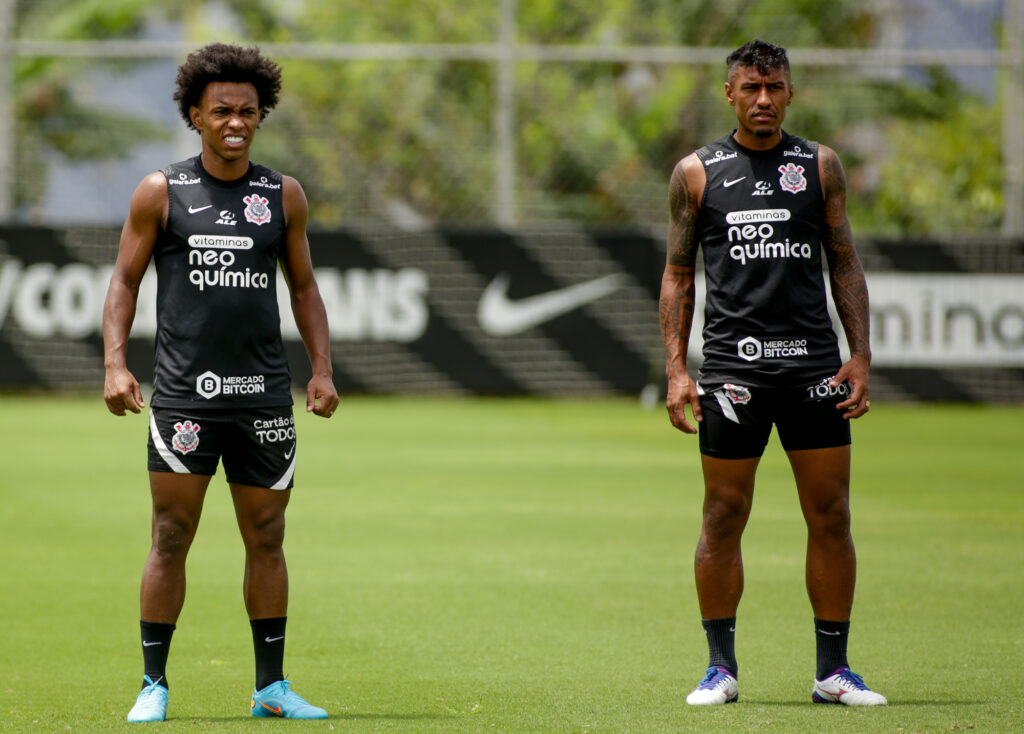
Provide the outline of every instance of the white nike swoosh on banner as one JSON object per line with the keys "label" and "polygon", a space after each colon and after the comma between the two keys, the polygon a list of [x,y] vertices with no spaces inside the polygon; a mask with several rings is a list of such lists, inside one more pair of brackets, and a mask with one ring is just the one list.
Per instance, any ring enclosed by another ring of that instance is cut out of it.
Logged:
{"label": "white nike swoosh on banner", "polygon": [[509,276],[503,273],[496,276],[483,292],[478,305],[478,322],[484,332],[491,336],[509,336],[522,332],[605,296],[623,286],[626,280],[623,274],[613,274],[582,283],[513,301],[508,298]]}
{"label": "white nike swoosh on banner", "polygon": [[730,187],[735,184],[741,181],[745,180],[746,176],[730,181],[726,179],[723,182],[723,187]]}
{"label": "white nike swoosh on banner", "polygon": [[212,204],[201,207],[195,208],[190,205],[188,209],[188,213],[191,214],[198,213],[212,207]]}

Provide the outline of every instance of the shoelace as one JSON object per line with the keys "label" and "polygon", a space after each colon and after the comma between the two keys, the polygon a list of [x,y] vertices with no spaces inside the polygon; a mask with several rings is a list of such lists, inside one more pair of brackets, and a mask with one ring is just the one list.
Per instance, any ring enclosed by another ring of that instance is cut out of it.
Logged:
{"label": "shoelace", "polygon": [[698,689],[703,690],[712,690],[725,681],[725,676],[728,674],[717,668],[713,668],[708,671],[705,677],[698,686]]}
{"label": "shoelace", "polygon": [[149,692],[155,691],[156,688],[160,683],[163,679],[163,676],[161,676],[155,681],[154,681],[143,689],[144,691]]}
{"label": "shoelace", "polygon": [[848,669],[839,675],[841,679],[851,684],[855,688],[859,690],[869,690],[863,680],[859,675]]}

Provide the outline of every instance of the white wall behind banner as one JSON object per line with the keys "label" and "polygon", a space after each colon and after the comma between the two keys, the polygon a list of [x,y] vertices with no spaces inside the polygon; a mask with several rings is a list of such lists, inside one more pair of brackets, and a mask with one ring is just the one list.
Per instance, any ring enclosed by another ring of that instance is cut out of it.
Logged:
{"label": "white wall behind banner", "polygon": [[[870,299],[872,364],[876,367],[1024,367],[1024,275],[867,272]],[[698,274],[696,314],[687,362],[696,367],[701,361],[704,297],[704,274]],[[829,309],[845,358],[849,351],[837,312],[829,293]]]}

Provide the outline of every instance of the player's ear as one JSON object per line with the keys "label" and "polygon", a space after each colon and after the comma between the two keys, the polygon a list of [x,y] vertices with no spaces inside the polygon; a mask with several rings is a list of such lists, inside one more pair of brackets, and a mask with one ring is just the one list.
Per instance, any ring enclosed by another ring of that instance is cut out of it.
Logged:
{"label": "player's ear", "polygon": [[725,82],[724,86],[725,90],[726,97],[730,105],[735,105],[735,101],[732,87],[729,82]]}
{"label": "player's ear", "polygon": [[194,105],[189,107],[189,116],[191,120],[193,125],[197,130],[201,130],[201,117],[199,108]]}

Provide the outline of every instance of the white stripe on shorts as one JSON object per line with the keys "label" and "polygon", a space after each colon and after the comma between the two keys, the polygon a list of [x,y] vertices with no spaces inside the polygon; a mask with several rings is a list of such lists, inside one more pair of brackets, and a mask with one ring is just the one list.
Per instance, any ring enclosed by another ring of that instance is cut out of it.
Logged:
{"label": "white stripe on shorts", "polygon": [[293,454],[291,462],[286,471],[276,483],[269,487],[268,489],[279,490],[287,489],[287,486],[293,475],[295,470],[297,457],[297,451],[293,443]]}
{"label": "white stripe on shorts", "polygon": [[720,389],[715,391],[715,396],[720,406],[725,417],[735,423],[739,423],[738,417],[732,404],[725,395],[723,391]]}
{"label": "white stripe on shorts", "polygon": [[188,469],[167,447],[159,433],[152,407],[150,410],[150,424],[151,436],[154,443],[155,447],[160,455],[173,471],[177,473],[187,474],[191,473]]}

